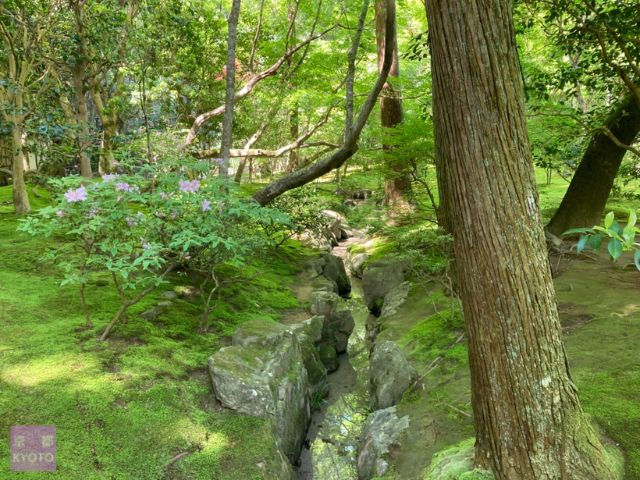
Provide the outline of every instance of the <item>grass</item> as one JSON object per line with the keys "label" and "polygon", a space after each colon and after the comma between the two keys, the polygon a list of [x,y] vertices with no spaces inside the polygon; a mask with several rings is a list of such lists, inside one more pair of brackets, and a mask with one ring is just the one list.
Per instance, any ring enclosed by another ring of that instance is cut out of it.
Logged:
{"label": "grass", "polygon": [[[1,455],[0,478],[121,479],[249,479],[266,478],[259,465],[272,463],[277,455],[269,426],[262,420],[228,413],[215,408],[206,368],[207,358],[226,342],[225,337],[239,324],[250,319],[278,320],[283,310],[300,306],[291,290],[306,253],[299,245],[289,245],[241,272],[232,272],[234,281],[224,288],[222,300],[214,313],[211,333],[196,333],[200,312],[198,303],[179,299],[155,322],[144,321],[138,314],[160,301],[159,292],[132,308],[127,324],[117,326],[110,340],[102,343],[95,340],[119,304],[117,297],[110,287],[97,282],[88,290],[88,299],[96,329],[85,330],[77,292],[74,287],[59,287],[60,276],[53,266],[40,262],[40,256],[51,244],[16,232],[17,218],[11,213],[1,212],[0,217],[0,409],[0,444],[7,445],[11,425],[54,424],[57,429],[57,473],[9,473],[9,454]],[[186,276],[175,276],[166,290],[189,281]],[[7,188],[0,188],[0,203],[10,195]],[[46,200],[32,197],[32,206],[42,205]],[[172,464],[175,455],[185,454]]]}

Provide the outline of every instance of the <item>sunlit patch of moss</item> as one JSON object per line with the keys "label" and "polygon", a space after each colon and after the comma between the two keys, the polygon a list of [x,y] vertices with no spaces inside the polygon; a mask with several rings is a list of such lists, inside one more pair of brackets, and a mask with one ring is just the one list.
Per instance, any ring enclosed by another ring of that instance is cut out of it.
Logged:
{"label": "sunlit patch of moss", "polygon": [[[58,472],[28,474],[32,479],[113,478],[133,478],[141,480],[266,478],[260,465],[272,463],[278,456],[270,426],[264,421],[215,409],[206,368],[207,358],[220,347],[222,335],[233,331],[238,324],[257,317],[278,320],[284,308],[296,308],[299,304],[290,289],[310,252],[296,242],[290,242],[241,271],[225,272],[235,280],[224,285],[219,303],[223,315],[212,317],[210,333],[198,332],[201,310],[198,300],[174,299],[166,311],[153,321],[142,319],[139,315],[163,299],[156,293],[130,309],[128,322],[119,324],[108,341],[100,343],[96,338],[118,307],[117,295],[100,274],[92,278],[87,289],[87,298],[95,328],[85,329],[76,286],[59,286],[61,277],[55,266],[42,262],[41,255],[52,243],[16,232],[17,218],[14,214],[0,213],[0,367],[0,443],[7,445],[10,426],[18,424],[56,424],[57,430]],[[8,457],[0,458],[0,471],[9,472]],[[181,284],[192,279],[177,275],[170,281]],[[0,195],[6,195],[7,189],[0,189]]]}

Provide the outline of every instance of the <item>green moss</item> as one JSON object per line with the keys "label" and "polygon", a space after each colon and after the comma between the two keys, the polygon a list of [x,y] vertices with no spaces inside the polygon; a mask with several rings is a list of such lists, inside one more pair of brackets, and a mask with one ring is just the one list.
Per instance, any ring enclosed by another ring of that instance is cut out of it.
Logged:
{"label": "green moss", "polygon": [[473,465],[475,438],[470,438],[444,450],[434,455],[431,465],[424,476],[424,480],[491,480],[494,478],[491,472],[485,470],[475,469]]}
{"label": "green moss", "polygon": [[[86,291],[95,329],[85,329],[76,287],[60,287],[61,276],[54,266],[41,262],[40,257],[51,243],[16,232],[17,218],[14,214],[0,213],[0,402],[0,443],[7,445],[10,426],[18,424],[55,424],[57,428],[58,471],[54,473],[31,473],[28,478],[91,479],[115,478],[156,479],[236,479],[271,478],[259,466],[272,464],[278,457],[270,426],[261,420],[215,410],[206,367],[208,357],[220,347],[222,335],[232,332],[238,324],[249,319],[279,320],[283,308],[296,308],[298,303],[291,289],[309,251],[293,242],[269,254],[245,270],[225,270],[222,294],[211,321],[212,331],[206,334],[198,333],[201,311],[198,301],[176,300],[155,322],[144,321],[139,314],[161,300],[160,295],[152,295],[130,310],[128,323],[118,325],[107,342],[99,342],[96,338],[118,307],[118,297],[101,275],[95,275]],[[181,284],[195,284],[191,278],[176,274],[165,289]],[[0,471],[9,472],[8,455],[0,458]],[[7,198],[7,189],[0,188],[0,199]],[[182,452],[187,454],[169,465],[170,461]]]}

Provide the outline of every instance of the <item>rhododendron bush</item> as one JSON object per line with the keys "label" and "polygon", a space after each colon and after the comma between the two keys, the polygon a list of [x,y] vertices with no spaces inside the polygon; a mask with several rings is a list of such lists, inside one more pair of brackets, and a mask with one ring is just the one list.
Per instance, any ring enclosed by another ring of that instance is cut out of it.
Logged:
{"label": "rhododendron bush", "polygon": [[203,302],[203,328],[207,329],[212,300],[219,286],[217,271],[221,265],[241,266],[271,242],[259,226],[265,222],[286,225],[290,222],[288,216],[277,210],[261,207],[251,199],[242,195],[234,185],[221,182],[216,175],[209,175],[211,164],[204,162],[187,162],[183,160],[139,167],[121,175],[106,175],[94,182],[75,176],[51,180],[54,203],[21,222],[20,229],[30,234],[59,239],[57,248],[45,256],[64,271],[63,284],[78,284],[81,303],[87,325],[91,326],[90,312],[84,297],[90,275],[96,272],[107,272],[120,299],[120,307],[101,336],[104,340],[118,321],[126,320],[127,310],[166,281],[166,276],[179,267],[197,272],[201,279],[200,290]]}

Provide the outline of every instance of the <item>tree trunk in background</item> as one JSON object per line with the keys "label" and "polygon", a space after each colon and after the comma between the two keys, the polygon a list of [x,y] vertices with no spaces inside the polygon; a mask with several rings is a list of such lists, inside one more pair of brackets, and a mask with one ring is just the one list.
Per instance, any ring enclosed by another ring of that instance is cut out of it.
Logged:
{"label": "tree trunk in background", "polygon": [[12,179],[13,183],[12,187],[14,208],[17,214],[29,213],[31,210],[24,177],[24,169],[25,157],[23,149],[23,130],[21,124],[21,120],[14,120],[12,124]]}
{"label": "tree trunk in background", "polygon": [[469,350],[476,443],[476,464],[493,471],[497,480],[609,480],[614,477],[606,465],[603,447],[583,412],[568,371],[540,214],[524,111],[524,102],[512,18],[512,2],[508,0],[449,1],[427,0],[427,7],[431,41],[437,164],[442,173],[448,220],[454,236],[454,247]]}
{"label": "tree trunk in background", "polygon": [[[584,227],[588,228],[601,223],[603,212],[619,168],[627,150],[618,146],[604,132],[600,131],[595,133],[583,155],[581,162],[557,211],[547,226],[547,230],[556,235],[560,235],[565,231],[572,228]],[[626,145],[631,145],[640,131],[640,109],[633,95],[628,95],[610,114],[605,125],[618,140]]]}
{"label": "tree trunk in background", "polygon": [[88,152],[91,144],[91,138],[88,119],[88,114],[84,83],[84,70],[81,64],[74,68],[73,77],[74,86],[76,125],[77,131],[76,135],[78,146],[78,150],[80,165],[80,172],[83,177],[92,178],[92,169],[89,154]]}
{"label": "tree trunk in background", "polygon": [[240,11],[241,0],[233,0],[232,7],[228,21],[227,67],[226,76],[226,84],[225,107],[223,122],[221,148],[222,162],[220,166],[220,177],[224,179],[228,178],[229,172],[230,150],[232,145],[233,129],[233,116],[235,89],[235,69],[237,34],[237,29]]}
{"label": "tree trunk in background", "polygon": [[[384,144],[383,149],[387,171],[385,181],[385,203],[394,209],[402,210],[409,207],[408,199],[411,195],[411,178],[405,166],[393,157],[394,145]],[[386,82],[380,97],[380,104],[381,124],[383,128],[394,128],[403,122],[403,110],[400,92],[394,90],[391,84]],[[375,0],[375,16],[378,70],[381,70],[384,57],[385,43],[385,23],[387,13],[384,0]],[[392,39],[393,45],[393,61],[389,76],[399,78],[399,69],[397,35]]]}
{"label": "tree trunk in background", "polygon": [[[295,102],[289,114],[290,128],[290,137],[291,141],[295,141],[300,135],[299,130],[299,121],[298,102]],[[291,149],[288,154],[288,162],[286,171],[289,173],[298,169],[299,165],[299,154],[297,149]]]}

